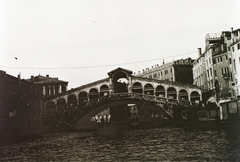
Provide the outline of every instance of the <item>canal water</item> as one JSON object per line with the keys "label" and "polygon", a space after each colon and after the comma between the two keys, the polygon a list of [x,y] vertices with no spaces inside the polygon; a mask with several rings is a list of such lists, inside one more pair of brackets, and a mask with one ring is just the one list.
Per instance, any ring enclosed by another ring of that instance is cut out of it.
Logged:
{"label": "canal water", "polygon": [[27,139],[2,146],[2,153],[0,159],[0,161],[18,161],[16,162],[29,161],[74,161],[99,161],[103,162],[108,161],[184,161],[240,161],[240,136],[233,132],[229,132],[222,130],[201,130],[186,128],[182,128],[171,126],[152,129],[144,129],[126,130],[111,136],[101,136],[94,132],[72,132],[74,131],[43,134],[30,139]]}

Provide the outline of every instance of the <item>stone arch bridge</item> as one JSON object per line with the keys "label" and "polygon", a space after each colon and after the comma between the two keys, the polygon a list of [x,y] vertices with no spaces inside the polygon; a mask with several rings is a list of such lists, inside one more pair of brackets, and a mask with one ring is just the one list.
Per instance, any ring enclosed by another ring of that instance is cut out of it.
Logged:
{"label": "stone arch bridge", "polygon": [[202,100],[201,91],[197,86],[191,84],[181,83],[152,79],[134,76],[132,75],[132,71],[122,68],[118,68],[114,70],[109,72],[108,75],[109,77],[104,79],[75,88],[67,91],[63,93],[52,96],[46,96],[44,99],[45,115],[58,114],[66,112],[74,112],[75,116],[72,117],[74,121],[74,126],[76,130],[87,125],[86,119],[88,122],[90,117],[105,109],[112,106],[117,106],[129,104],[141,104],[149,107],[149,106],[157,111],[163,111],[167,117],[172,117],[171,111],[165,109],[165,105],[180,105],[186,107],[191,107],[198,104]]}

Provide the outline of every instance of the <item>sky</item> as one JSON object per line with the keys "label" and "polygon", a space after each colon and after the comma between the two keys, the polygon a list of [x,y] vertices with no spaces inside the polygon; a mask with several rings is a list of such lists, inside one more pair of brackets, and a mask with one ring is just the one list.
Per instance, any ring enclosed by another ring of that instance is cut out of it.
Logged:
{"label": "sky", "polygon": [[240,0],[234,0],[223,1],[215,0],[70,0],[0,0],[0,70],[4,71],[8,74],[16,76],[21,73],[21,78],[26,79],[40,74],[44,76],[57,77],[61,80],[68,81],[68,89],[75,88],[108,77],[107,73],[119,67],[125,68],[134,72],[142,71],[142,69],[149,68],[157,64],[161,65],[163,61],[168,62],[179,59],[190,57],[194,59],[198,57],[197,48],[201,48],[204,52],[206,34],[211,33],[219,33],[222,31],[230,31],[231,27],[235,29],[240,28]]}

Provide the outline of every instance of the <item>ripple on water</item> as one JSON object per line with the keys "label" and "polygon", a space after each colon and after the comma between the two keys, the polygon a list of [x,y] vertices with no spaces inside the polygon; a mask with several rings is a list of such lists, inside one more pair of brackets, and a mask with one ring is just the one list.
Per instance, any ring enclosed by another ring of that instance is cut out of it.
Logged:
{"label": "ripple on water", "polygon": [[225,131],[212,131],[196,130],[172,127],[166,127],[164,128],[151,129],[127,130],[119,134],[105,137],[99,136],[94,132],[63,132],[47,134],[42,135],[35,138],[17,143],[7,145],[2,147],[2,156],[0,157],[0,161],[229,161],[229,159],[233,161],[240,161],[240,139],[238,135],[233,141],[228,139]]}

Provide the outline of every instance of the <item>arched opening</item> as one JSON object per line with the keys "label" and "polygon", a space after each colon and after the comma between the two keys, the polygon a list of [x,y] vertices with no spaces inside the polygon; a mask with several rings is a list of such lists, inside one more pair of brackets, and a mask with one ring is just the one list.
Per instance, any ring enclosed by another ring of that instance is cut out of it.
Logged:
{"label": "arched opening", "polygon": [[143,88],[141,83],[137,82],[135,82],[132,87],[132,92],[134,93],[138,93],[142,94],[143,92]]}
{"label": "arched opening", "polygon": [[172,99],[177,99],[177,93],[175,88],[171,87],[170,86],[167,90],[167,98]]}
{"label": "arched opening", "polygon": [[46,113],[47,115],[51,115],[55,113],[56,111],[54,102],[48,102],[46,105]]}
{"label": "arched opening", "polygon": [[192,104],[193,103],[199,103],[200,101],[200,95],[197,91],[193,91],[190,96]]}
{"label": "arched opening", "polygon": [[61,98],[59,100],[58,98],[57,105],[57,111],[58,113],[62,113],[66,110],[67,106],[65,99]]}
{"label": "arched opening", "polygon": [[100,97],[103,96],[108,96],[109,94],[109,87],[106,85],[102,85],[100,88]]}
{"label": "arched opening", "polygon": [[148,83],[148,85],[147,83],[144,87],[144,94],[153,95],[154,95],[154,89],[152,85]]}
{"label": "arched opening", "polygon": [[128,92],[128,84],[127,75],[123,72],[118,72],[114,74],[113,79],[114,93],[121,93]]}
{"label": "arched opening", "polygon": [[70,110],[74,109],[77,105],[77,99],[75,95],[70,95],[68,98],[68,107]]}
{"label": "arched opening", "polygon": [[95,99],[99,97],[98,90],[96,88],[92,88],[91,90],[90,88],[89,95],[89,99],[91,100]]}
{"label": "arched opening", "polygon": [[162,85],[158,85],[156,88],[156,96],[160,97],[164,97],[165,99],[165,90],[163,86]]}
{"label": "arched opening", "polygon": [[89,101],[88,100],[87,92],[80,92],[79,95],[79,105],[81,105]]}
{"label": "arched opening", "polygon": [[188,92],[185,90],[183,89],[179,91],[179,100],[184,100],[188,101]]}

